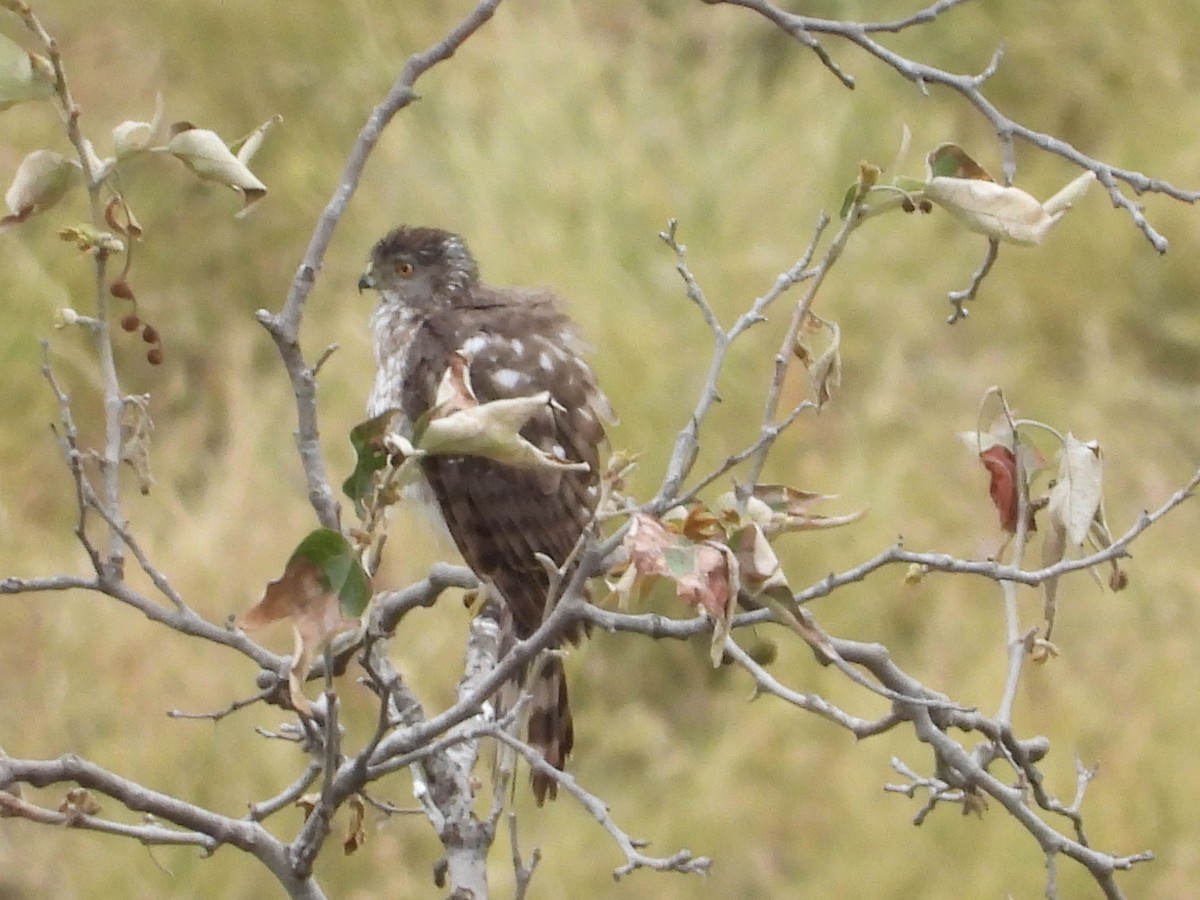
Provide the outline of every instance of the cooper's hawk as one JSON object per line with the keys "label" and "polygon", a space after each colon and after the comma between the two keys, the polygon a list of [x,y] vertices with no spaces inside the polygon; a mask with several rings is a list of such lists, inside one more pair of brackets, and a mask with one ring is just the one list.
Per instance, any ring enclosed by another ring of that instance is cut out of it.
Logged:
{"label": "cooper's hawk", "polygon": [[[469,382],[480,403],[548,391],[553,401],[525,425],[520,434],[548,454],[564,461],[586,463],[587,470],[517,468],[482,457],[434,455],[421,460],[426,486],[465,561],[480,578],[494,586],[510,610],[517,637],[526,638],[542,623],[550,586],[546,568],[535,554],[543,554],[562,566],[590,520],[598,499],[598,453],[604,441],[604,424],[613,420],[611,408],[582,355],[583,347],[572,322],[556,308],[554,295],[545,290],[495,289],[480,280],[476,263],[461,237],[440,229],[400,226],[376,243],[358,289],[378,289],[382,299],[371,320],[378,369],[369,401],[369,415],[400,410],[393,426],[404,432],[434,405],[439,386],[455,354],[468,361]],[[554,657],[536,674],[527,737],[551,764],[561,770],[573,745],[573,728],[561,662]],[[533,788],[539,804],[557,789],[553,780],[533,774]]]}

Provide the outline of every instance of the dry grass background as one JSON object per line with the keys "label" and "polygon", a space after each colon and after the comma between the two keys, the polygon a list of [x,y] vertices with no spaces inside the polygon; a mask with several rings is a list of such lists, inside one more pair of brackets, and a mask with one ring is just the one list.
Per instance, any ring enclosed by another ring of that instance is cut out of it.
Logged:
{"label": "dry grass background", "polygon": [[[644,453],[638,487],[650,490],[707,367],[706,330],[684,298],[658,230],[674,215],[697,276],[727,322],[801,253],[820,209],[835,209],[861,158],[886,163],[906,123],[915,135],[909,175],[925,149],[951,138],[997,169],[999,146],[959,99],[936,89],[929,98],[856,52],[829,44],[860,85],[845,91],[813,58],[744,11],[692,4],[510,2],[458,55],[419,83],[423,98],[390,129],[339,232],[308,308],[304,334],[310,358],[332,341],[342,345],[321,373],[323,444],[336,479],[349,468],[347,430],[360,419],[372,367],[356,277],[370,242],[398,221],[442,224],[467,235],[491,281],[557,287],[597,348],[594,363],[623,417],[614,444]],[[161,89],[170,120],[185,118],[233,138],[278,111],[286,118],[255,162],[272,193],[250,219],[233,221],[234,197],[196,184],[168,160],[145,160],[127,181],[146,234],[133,275],[143,314],[165,335],[167,364],[152,370],[133,339],[118,347],[125,388],[154,395],[156,490],[126,507],[136,530],[191,603],[215,620],[248,607],[313,521],[289,435],[293,424],[287,380],[251,311],[278,305],[360,123],[407,56],[444,33],[468,3],[113,3],[45,2],[37,8],[61,42],[91,135],[148,113]],[[790,540],[788,566],[794,585],[851,565],[903,534],[911,547],[984,556],[998,540],[983,473],[957,443],[987,385],[1001,384],[1020,411],[1105,445],[1109,518],[1117,530],[1165,498],[1200,463],[1196,212],[1149,195],[1147,214],[1173,241],[1164,259],[1094,190],[1039,250],[1006,249],[967,322],[947,328],[944,291],[963,285],[983,247],[942,216],[885,218],[861,230],[817,303],[844,328],[845,380],[836,403],[783,441],[768,474],[872,509],[858,527]],[[536,812],[520,801],[523,846],[543,848],[536,897],[1035,897],[1043,891],[1042,861],[1033,841],[997,810],[978,820],[945,808],[914,829],[915,803],[882,792],[893,753],[924,771],[929,758],[905,731],[863,743],[769,699],[749,704],[746,678],[706,667],[703,648],[599,636],[571,660],[579,733],[576,773],[611,802],[617,821],[664,853],[685,846],[718,860],[708,880],[640,873],[614,886],[618,851],[570,799]],[[1050,787],[1069,799],[1076,755],[1101,767],[1085,806],[1092,841],[1119,853],[1153,848],[1159,858],[1122,878],[1131,896],[1196,896],[1200,867],[1196,741],[1200,511],[1188,504],[1136,545],[1128,592],[1110,596],[1079,576],[1064,584],[1057,635],[1064,658],[1029,672],[1021,688],[1017,728],[1051,736]],[[301,763],[293,751],[251,733],[279,716],[253,709],[216,724],[167,720],[165,709],[214,710],[252,690],[254,668],[226,652],[179,638],[100,598],[64,594],[0,599],[0,747],[23,758],[77,752],[151,785],[232,813],[288,784]],[[889,42],[931,63],[977,71],[1001,39],[1009,51],[989,94],[1008,113],[1112,162],[1195,187],[1200,27],[1190,4],[977,4]],[[70,486],[47,427],[56,410],[39,372],[38,338],[47,337],[85,434],[96,436],[95,373],[82,334],[51,331],[54,308],[87,305],[87,267],[53,232],[85,215],[79,201],[2,237],[0,359],[0,575],[79,571]],[[819,603],[815,612],[834,633],[888,643],[903,666],[965,703],[995,708],[1003,678],[1003,624],[998,591],[982,580],[932,578],[913,588],[888,571]],[[273,893],[267,873],[229,849],[215,859],[6,821],[0,827],[0,898],[251,898]],[[374,825],[365,849],[344,859],[331,846],[318,866],[332,898],[429,897],[436,845],[423,818],[401,817]],[[706,461],[720,460],[752,432],[783,316],[749,336],[722,381],[725,402],[703,436]],[[467,616],[450,600],[407,621],[392,653],[433,702],[449,697]],[[28,149],[63,145],[50,109],[20,107],[0,115],[0,171],[11,172]],[[774,669],[785,681],[870,715],[880,704],[787,647]],[[448,551],[399,521],[381,584],[402,584]],[[1019,148],[1019,185],[1045,195],[1075,175],[1062,161]],[[912,3],[821,2],[805,12],[879,19],[911,11]],[[347,684],[351,729],[369,727],[370,702]],[[1064,862],[1062,897],[1089,896],[1090,883]],[[507,891],[507,854],[493,855],[497,895]],[[403,804],[408,780],[397,775],[380,790]],[[275,824],[290,834],[300,814],[283,812]],[[1033,622],[1041,599],[1027,592],[1024,613]]]}

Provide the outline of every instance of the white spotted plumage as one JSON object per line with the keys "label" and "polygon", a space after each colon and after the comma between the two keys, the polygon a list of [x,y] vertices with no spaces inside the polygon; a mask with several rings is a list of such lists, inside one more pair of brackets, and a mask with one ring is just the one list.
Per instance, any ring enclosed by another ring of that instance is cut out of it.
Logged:
{"label": "white spotted plumage", "polygon": [[[496,588],[511,612],[518,637],[526,637],[540,626],[548,600],[549,580],[540,557],[565,565],[592,517],[599,495],[599,454],[605,439],[604,424],[614,421],[611,408],[583,356],[584,346],[548,291],[491,288],[480,280],[474,259],[460,237],[436,229],[400,227],[386,236],[373,248],[370,265],[358,286],[380,290],[381,304],[371,320],[378,367],[368,406],[372,416],[391,409],[400,410],[399,427],[406,428],[431,407],[449,362],[457,353],[467,360],[469,381],[480,403],[549,391],[553,402],[526,423],[521,435],[558,459],[586,464],[586,471],[518,469],[478,457],[431,456],[422,460],[422,472],[454,541],[473,570]],[[554,660],[538,673],[528,738],[552,764],[561,769],[574,741],[561,664]],[[552,779],[535,775],[534,788],[539,800],[555,791]]]}

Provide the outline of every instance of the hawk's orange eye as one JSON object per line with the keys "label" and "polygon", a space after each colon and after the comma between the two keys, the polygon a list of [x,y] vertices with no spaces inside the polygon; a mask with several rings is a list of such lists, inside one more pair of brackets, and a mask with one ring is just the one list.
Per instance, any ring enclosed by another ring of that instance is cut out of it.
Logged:
{"label": "hawk's orange eye", "polygon": [[395,274],[405,277],[410,276],[414,271],[414,267],[411,262],[403,261],[395,264],[394,268]]}

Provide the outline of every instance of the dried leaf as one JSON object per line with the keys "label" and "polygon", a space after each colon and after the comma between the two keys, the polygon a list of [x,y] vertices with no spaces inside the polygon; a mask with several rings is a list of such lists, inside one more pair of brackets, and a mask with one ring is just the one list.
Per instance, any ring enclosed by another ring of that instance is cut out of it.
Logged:
{"label": "dried leaf", "polygon": [[122,122],[112,130],[112,141],[115,155],[118,160],[135,153],[149,149],[161,126],[164,108],[161,92],[156,97],[154,114],[150,122],[127,120]]}
{"label": "dried leaf", "polygon": [[738,564],[733,552],[721,543],[709,540],[694,542],[682,534],[670,530],[660,521],[643,513],[634,516],[622,543],[630,560],[612,590],[624,607],[631,598],[641,599],[664,580],[672,583],[676,597],[703,610],[714,622],[712,653],[714,667],[720,664],[725,640],[736,604],[738,585]]}
{"label": "dried leaf", "polygon": [[698,542],[708,540],[725,538],[725,531],[719,520],[708,507],[701,503],[694,503],[687,509],[687,513],[680,530],[682,534],[690,540]]}
{"label": "dried leaf", "polygon": [[350,811],[350,819],[347,825],[347,833],[342,845],[345,855],[351,855],[365,843],[367,835],[364,827],[365,805],[361,795],[352,795],[346,803]]}
{"label": "dried leaf", "polygon": [[[1104,547],[1106,539],[1111,544],[1111,537],[1103,520],[1102,493],[1102,466],[1100,446],[1095,442],[1082,442],[1069,433],[1065,437],[1060,451],[1058,476],[1050,492],[1047,508],[1050,527],[1043,549],[1043,565],[1050,565],[1064,558],[1067,547],[1079,547],[1090,536]],[[1053,622],[1057,578],[1051,578],[1044,585],[1048,637]],[[1115,574],[1110,583],[1120,584],[1122,579]],[[1114,560],[1113,567],[1116,573],[1121,572]]]}
{"label": "dried leaf", "polygon": [[292,702],[298,711],[311,715],[311,707],[301,690],[310,664],[316,652],[335,636],[358,627],[358,619],[370,598],[370,582],[352,546],[341,533],[330,529],[318,529],[307,535],[290,557],[280,578],[268,584],[259,602],[241,617],[241,626],[251,630],[282,619],[289,619],[293,625],[294,648],[289,680]]}
{"label": "dried leaf", "polygon": [[470,383],[468,361],[459,354],[454,354],[439,386],[435,408],[414,425],[412,443],[418,453],[429,455],[453,455],[485,457],[519,468],[535,469],[540,468],[577,471],[588,471],[587,463],[562,460],[531,443],[519,433],[535,415],[552,413],[554,402],[548,390],[526,397],[504,398],[480,404]]}
{"label": "dried leaf", "polygon": [[1027,643],[1026,652],[1030,655],[1031,661],[1037,664],[1044,664],[1061,655],[1058,646],[1046,638],[1033,638]]}
{"label": "dried leaf", "polygon": [[444,415],[478,406],[479,402],[471,383],[469,369],[470,361],[462,352],[456,352],[451,356],[436,393],[434,406],[438,414]]}
{"label": "dried leaf", "polygon": [[1012,533],[1016,533],[1019,505],[1019,494],[1016,457],[1012,450],[1000,444],[996,444],[978,455],[990,477],[989,494],[999,514],[1000,525],[1003,530]]}
{"label": "dried leaf", "polygon": [[627,608],[631,599],[640,601],[646,596],[656,580],[669,575],[665,554],[667,549],[676,545],[678,537],[667,530],[659,521],[644,513],[638,513],[633,518],[621,544],[628,555],[628,562],[615,583],[610,583],[610,588],[617,597],[620,608]]}
{"label": "dried leaf", "polygon": [[[1056,516],[1051,515],[1042,546],[1042,567],[1051,566],[1062,560],[1065,554],[1067,535],[1064,523]],[[1047,637],[1052,633],[1056,612],[1057,591],[1059,576],[1055,575],[1044,580],[1042,586],[1044,597],[1043,603]]]}
{"label": "dried leaf", "polygon": [[756,524],[750,524],[731,534],[729,542],[737,557],[741,579],[741,584],[751,597],[757,597],[762,594],[780,595],[791,601],[792,594],[778,558],[761,527]]}
{"label": "dried leaf", "polygon": [[[642,597],[663,580],[673,581],[677,598],[704,610],[715,624],[710,651],[714,667],[720,664],[740,589],[772,609],[778,621],[798,633],[813,649],[819,661],[826,663],[838,658],[835,650],[807,611],[796,604],[776,555],[760,525],[747,523],[730,535],[729,546],[714,539],[694,542],[644,513],[635,514],[622,544],[630,559],[613,590],[623,605],[632,596]],[[680,522],[686,522],[684,510],[679,510]]]}
{"label": "dried leaf", "polygon": [[757,524],[751,524],[731,535],[730,545],[734,548],[738,565],[740,587],[755,600],[770,608],[780,622],[795,632],[809,644],[819,662],[825,665],[838,658],[835,650],[809,612],[797,604],[777,556],[762,528]]}
{"label": "dried leaf", "polygon": [[691,555],[691,570],[676,577],[676,595],[686,603],[703,609],[713,621],[713,634],[710,649],[710,658],[714,667],[720,666],[724,653],[724,645],[736,606],[738,587],[738,568],[736,559],[728,547],[711,541],[693,545],[694,551]]}
{"label": "dried leaf", "polygon": [[282,121],[282,115],[276,114],[245,136],[234,142],[230,145],[230,149],[243,164],[248,165],[261,146],[268,132]]}
{"label": "dried leaf", "polygon": [[659,521],[644,513],[639,513],[633,517],[631,525],[624,538],[623,545],[629,554],[631,566],[643,575],[666,574],[667,570],[663,555],[665,549],[676,545],[677,537],[669,532]]}
{"label": "dried leaf", "polygon": [[[134,239],[141,238],[143,231],[132,211],[121,196],[112,196],[107,203],[104,215],[106,224],[115,232]],[[122,280],[114,283],[113,295],[127,299],[132,300],[133,296],[128,287],[127,283]],[[123,285],[124,293],[118,292],[115,285]]]}
{"label": "dried leaf", "polygon": [[145,495],[149,493],[154,480],[150,470],[150,436],[154,426],[149,414],[149,394],[127,396],[123,398],[120,416],[121,442],[121,460],[132,468],[135,473],[141,494]]}
{"label": "dried leaf", "polygon": [[1102,493],[1102,464],[1100,447],[1095,441],[1084,443],[1068,432],[1059,456],[1060,467],[1056,483],[1050,494],[1049,511],[1051,518],[1061,521],[1071,545],[1080,547],[1087,536],[1094,520],[1101,509]]}
{"label": "dried leaf", "polygon": [[1043,204],[1026,192],[1015,187],[997,184],[988,173],[955,144],[943,144],[927,156],[927,181],[923,189],[926,197],[946,209],[967,227],[992,239],[1028,246],[1038,245],[1075,201],[1085,194],[1096,175],[1090,171],[1084,172]]}
{"label": "dried leaf", "polygon": [[927,164],[930,178],[941,177],[989,182],[995,182],[994,178],[959,146],[952,143],[944,143],[933,150],[927,157]]}
{"label": "dried leaf", "polygon": [[11,214],[0,219],[0,233],[57,204],[80,176],[80,166],[77,161],[69,160],[57,152],[48,150],[36,150],[27,155],[20,164],[5,195],[5,202]]}
{"label": "dried leaf", "polygon": [[225,185],[243,195],[243,206],[237,216],[244,216],[267,192],[267,188],[234,153],[230,150],[216,133],[207,129],[196,128],[189,123],[176,123],[172,128],[173,136],[164,149],[181,161],[202,180]]}
{"label": "dried leaf", "polygon": [[58,807],[58,811],[67,815],[70,820],[86,816],[93,816],[101,813],[101,806],[87,788],[75,787],[68,790],[63,801]]}
{"label": "dried leaf", "polygon": [[974,814],[981,819],[988,808],[988,802],[987,795],[977,787],[971,786],[963,789],[963,805],[962,807],[963,815]]}
{"label": "dried leaf", "polygon": [[[835,528],[857,521],[865,515],[865,509],[839,516],[824,516],[811,511],[816,504],[834,499],[838,496],[807,491],[780,484],[759,484],[754,486],[747,501],[744,520],[760,525],[768,540],[787,532]],[[715,501],[718,513],[724,521],[735,525],[739,520],[737,509],[738,502],[735,492],[726,492]]]}
{"label": "dried leaf", "polygon": [[819,410],[830,400],[841,382],[840,327],[834,322],[823,320],[810,313],[807,319],[816,322],[820,330],[828,332],[828,337],[822,350],[814,357],[808,334],[810,329],[803,330],[798,334],[794,351],[807,371],[813,400]]}

